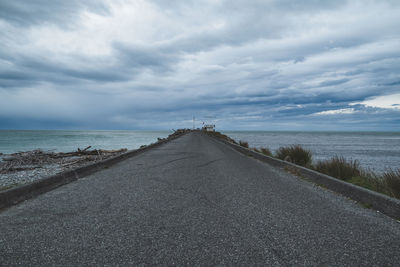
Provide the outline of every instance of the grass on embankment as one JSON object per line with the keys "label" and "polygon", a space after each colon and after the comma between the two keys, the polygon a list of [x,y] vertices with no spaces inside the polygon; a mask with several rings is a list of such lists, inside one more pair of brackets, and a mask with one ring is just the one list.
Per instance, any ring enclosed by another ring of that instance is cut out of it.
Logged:
{"label": "grass on embankment", "polygon": [[216,131],[212,132],[205,132],[209,135],[225,140],[232,143],[237,144],[237,142],[233,139],[226,135]]}
{"label": "grass on embankment", "polygon": [[400,169],[396,170],[389,170],[381,174],[377,174],[371,171],[367,171],[361,168],[357,160],[347,160],[342,157],[337,157],[337,156],[327,160],[318,162],[313,168],[315,170],[333,177],[356,185],[400,199]]}
{"label": "grass on embankment", "polygon": [[249,146],[248,142],[244,141],[241,141],[240,139],[239,144],[241,146],[247,148],[249,148]]}
{"label": "grass on embankment", "polygon": [[330,176],[356,185],[400,199],[400,169],[387,171],[380,175],[371,171],[367,171],[361,168],[357,160],[347,160],[343,157],[335,156],[330,159],[322,161],[319,161],[315,164],[312,163],[312,152],[297,145],[295,146],[282,147],[277,150],[275,157],[284,160],[289,161],[295,164],[315,170],[319,172]]}
{"label": "grass on embankment", "polygon": [[400,169],[387,171],[380,175],[377,174],[371,171],[367,171],[361,168],[357,160],[347,160],[343,157],[334,156],[330,159],[322,161],[319,161],[315,164],[312,163],[312,155],[311,151],[305,149],[298,145],[294,146],[288,147],[282,147],[277,150],[275,157],[292,162],[292,163],[309,168],[330,176],[356,185],[400,199]]}
{"label": "grass on embankment", "polygon": [[[361,168],[357,160],[348,160],[343,157],[335,156],[328,160],[319,161],[314,165],[312,161],[312,152],[298,145],[292,145],[294,146],[280,147],[274,155],[268,148],[250,148],[254,151],[299,165],[347,182],[396,198],[400,199],[400,169],[387,171],[382,174],[377,174],[371,171],[367,171]],[[218,132],[213,132],[208,134],[236,143],[233,139]],[[249,148],[249,143],[244,141],[239,141],[239,145]]]}
{"label": "grass on embankment", "polygon": [[294,146],[284,147],[280,147],[276,152],[275,156],[280,159],[283,160],[288,161],[301,166],[307,167],[311,166],[312,160],[312,152],[303,148],[299,145],[292,145]]}
{"label": "grass on embankment", "polygon": [[317,171],[331,176],[343,180],[348,180],[353,177],[359,177],[362,173],[359,164],[358,160],[347,160],[343,157],[336,156],[328,160],[316,162],[318,163],[312,168]]}

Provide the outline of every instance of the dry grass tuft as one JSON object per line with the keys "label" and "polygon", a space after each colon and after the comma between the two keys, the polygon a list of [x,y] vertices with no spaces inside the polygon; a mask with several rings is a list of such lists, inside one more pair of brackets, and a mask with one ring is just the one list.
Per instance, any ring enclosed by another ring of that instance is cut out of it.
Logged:
{"label": "dry grass tuft", "polygon": [[249,146],[248,142],[240,140],[239,143],[240,146],[247,148],[249,148]]}
{"label": "dry grass tuft", "polygon": [[317,171],[339,179],[344,180],[350,180],[351,178],[361,176],[361,172],[358,160],[347,160],[343,157],[336,156],[331,159],[324,161],[320,161],[316,164],[315,169]]}
{"label": "dry grass tuft", "polygon": [[276,152],[276,157],[282,160],[288,161],[301,166],[311,166],[312,160],[312,154],[310,150],[305,149],[299,145],[292,145],[294,146],[284,147],[280,147]]}
{"label": "dry grass tuft", "polygon": [[263,153],[264,155],[271,156],[272,156],[272,153],[269,148],[262,147],[261,149],[260,147],[261,153]]}
{"label": "dry grass tuft", "polygon": [[382,179],[387,188],[389,195],[400,199],[400,169],[396,169],[398,170],[391,170],[386,172],[382,175]]}

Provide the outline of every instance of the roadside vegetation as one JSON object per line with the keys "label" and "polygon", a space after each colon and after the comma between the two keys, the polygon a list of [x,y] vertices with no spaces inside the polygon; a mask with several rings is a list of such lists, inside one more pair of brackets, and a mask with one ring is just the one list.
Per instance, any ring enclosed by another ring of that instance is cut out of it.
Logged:
{"label": "roadside vegetation", "polygon": [[359,186],[394,197],[400,199],[400,169],[394,170],[388,170],[381,174],[377,174],[372,171],[368,171],[360,167],[358,161],[354,160],[347,160],[342,157],[337,157],[337,156],[327,160],[318,162],[313,168],[315,170],[333,177]]}
{"label": "roadside vegetation", "polygon": [[280,147],[276,152],[275,156],[280,159],[283,160],[288,161],[301,166],[307,167],[311,166],[312,160],[312,154],[310,150],[305,149],[299,145],[292,145],[294,146],[284,147]]}
{"label": "roadside vegetation", "polygon": [[239,144],[241,146],[247,148],[249,148],[249,146],[248,142],[244,141],[241,141],[240,139]]}
{"label": "roadside vegetation", "polygon": [[343,180],[348,180],[353,177],[357,177],[361,176],[361,171],[358,160],[347,160],[343,157],[336,156],[328,160],[322,161],[318,161],[314,168],[317,171],[331,176]]}
{"label": "roadside vegetation", "polygon": [[271,156],[273,156],[271,151],[270,149],[265,147],[261,147],[260,149],[261,153],[265,155],[273,157]]}
{"label": "roadside vegetation", "polygon": [[[293,163],[316,171],[344,181],[396,198],[400,199],[400,169],[387,171],[382,174],[377,174],[372,171],[361,168],[359,162],[356,160],[349,160],[339,156],[335,156],[328,160],[318,161],[314,164],[312,160],[312,152],[299,145],[294,145],[285,147],[281,147],[273,154],[270,149],[265,147],[257,148],[253,148],[249,146],[248,142],[242,140],[238,142],[240,146],[248,148],[256,152],[261,153],[267,156],[273,157]],[[238,144],[233,139],[223,134],[216,132],[210,134],[214,136],[219,137],[233,143]]]}
{"label": "roadside vegetation", "polygon": [[216,131],[212,132],[205,132],[209,135],[225,140],[229,142],[237,144],[237,142],[233,139],[226,135]]}
{"label": "roadside vegetation", "polygon": [[398,170],[392,170],[388,171],[383,174],[382,179],[383,180],[386,187],[389,192],[389,195],[400,199],[400,169],[396,169]]}

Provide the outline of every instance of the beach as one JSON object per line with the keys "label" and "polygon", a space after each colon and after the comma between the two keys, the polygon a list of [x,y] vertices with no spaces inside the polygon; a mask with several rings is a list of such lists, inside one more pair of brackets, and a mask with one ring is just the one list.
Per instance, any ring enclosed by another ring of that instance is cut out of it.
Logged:
{"label": "beach", "polygon": [[0,130],[0,190],[5,190],[20,185],[32,182],[66,171],[78,168],[117,156],[130,150],[134,150],[147,145],[158,142],[170,137],[179,132],[171,133],[171,131],[30,131]]}

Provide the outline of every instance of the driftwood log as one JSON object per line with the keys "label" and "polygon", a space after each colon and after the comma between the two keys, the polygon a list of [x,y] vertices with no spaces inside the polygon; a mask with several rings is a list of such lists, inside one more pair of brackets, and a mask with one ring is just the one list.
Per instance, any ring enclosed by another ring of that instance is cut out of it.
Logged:
{"label": "driftwood log", "polygon": [[14,153],[3,157],[0,163],[0,174],[3,174],[40,168],[50,165],[56,165],[65,168],[73,167],[95,161],[102,160],[127,151],[127,149],[109,150],[98,149],[90,150],[91,146],[89,146],[84,149],[77,148],[77,151],[71,152],[56,152],[37,150]]}

